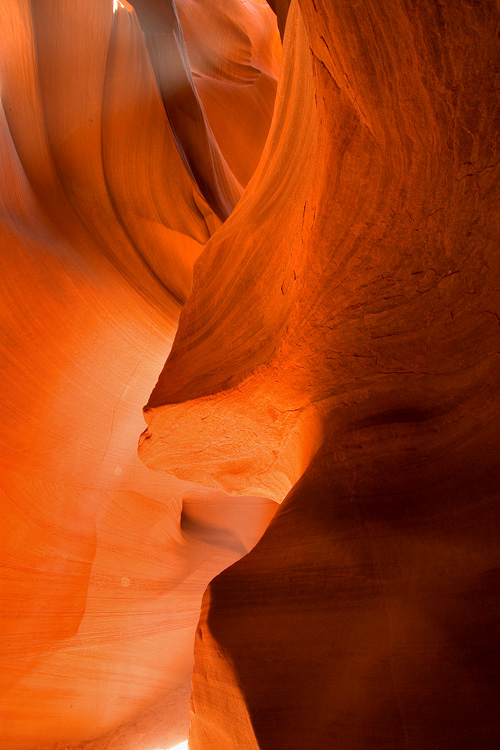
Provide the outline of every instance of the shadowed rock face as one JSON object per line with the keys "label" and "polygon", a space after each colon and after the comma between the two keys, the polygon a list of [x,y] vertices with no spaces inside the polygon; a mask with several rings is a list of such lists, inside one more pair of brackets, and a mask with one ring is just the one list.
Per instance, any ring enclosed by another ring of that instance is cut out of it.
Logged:
{"label": "shadowed rock face", "polygon": [[136,1],[134,5],[144,33],[153,70],[178,150],[189,173],[193,176],[210,206],[221,220],[226,219],[236,204],[241,194],[241,187],[235,179],[225,161],[212,134],[194,85],[181,29],[173,0],[166,2]]}
{"label": "shadowed rock face", "polygon": [[148,426],[139,451],[146,464],[216,487],[285,499],[259,544],[245,557],[215,579],[206,592],[196,641],[190,740],[193,748],[406,748],[441,747],[489,749],[499,744],[497,623],[498,619],[499,353],[499,129],[498,6],[494,3],[333,3],[294,1],[287,16],[282,73],[273,125],[260,165],[235,211],[209,243],[196,265],[193,292],[182,312],[173,349],[144,412]]}
{"label": "shadowed rock face", "polygon": [[[137,438],[144,426],[141,412],[171,346],[181,305],[190,292],[193,262],[221,222],[209,196],[183,159],[164,99],[180,103],[164,80],[160,89],[145,35],[132,5],[105,0],[42,3],[7,0],[0,6],[0,351],[2,360],[0,466],[2,588],[0,746],[6,750],[77,747],[134,750],[168,747],[186,738],[193,641],[202,593],[215,574],[247,552],[263,532],[277,505],[271,500],[247,496],[242,500],[146,468],[137,458]],[[207,115],[195,94],[189,68],[185,71],[205,132],[224,133],[218,108],[229,108],[236,87],[240,106],[231,122],[250,139],[255,127],[259,136],[248,151],[209,138],[214,152],[228,153],[227,182],[247,182],[253,172],[271,120],[279,61],[279,37],[270,8],[229,2],[226,9],[244,25],[245,13],[251,20],[243,50],[230,57],[231,39],[242,37],[237,23],[220,30],[225,40],[225,78],[212,79],[222,65],[219,36],[197,61],[196,77],[210,103]],[[243,85],[228,78],[241,67],[240,54],[245,54],[254,77]],[[205,31],[200,12],[189,28],[188,44],[195,47]],[[182,34],[178,31],[178,57],[187,62]],[[215,179],[211,163],[198,162],[199,170]]]}
{"label": "shadowed rock face", "polygon": [[266,0],[277,16],[280,33],[281,37],[283,38],[286,21],[287,16],[290,5],[290,0]]}

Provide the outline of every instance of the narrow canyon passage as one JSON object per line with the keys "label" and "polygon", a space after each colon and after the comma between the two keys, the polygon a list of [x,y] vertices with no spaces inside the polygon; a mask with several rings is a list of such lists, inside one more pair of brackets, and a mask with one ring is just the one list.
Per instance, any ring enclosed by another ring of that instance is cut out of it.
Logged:
{"label": "narrow canyon passage", "polygon": [[0,10],[1,161],[0,194],[3,371],[1,441],[3,602],[2,747],[15,750],[167,750],[188,737],[190,750],[432,750],[492,750],[500,744],[498,659],[500,404],[500,161],[500,9],[497,2],[285,0],[122,0],[8,0]]}

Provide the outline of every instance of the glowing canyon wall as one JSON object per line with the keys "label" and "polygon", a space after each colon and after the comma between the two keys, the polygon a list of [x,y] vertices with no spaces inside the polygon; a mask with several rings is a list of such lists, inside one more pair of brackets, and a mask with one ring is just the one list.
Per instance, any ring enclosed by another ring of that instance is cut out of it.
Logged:
{"label": "glowing canyon wall", "polygon": [[[184,40],[177,23],[156,30],[157,39],[174,40],[179,80],[162,80],[148,51],[149,33],[141,29],[139,7],[105,1],[33,2],[14,0],[1,4],[0,227],[2,374],[1,470],[2,510],[2,681],[0,746],[8,750],[81,742],[107,733],[95,746],[146,749],[169,746],[186,738],[193,641],[203,590],[214,575],[248,551],[267,524],[277,504],[261,497],[238,499],[147,469],[137,458],[137,440],[144,426],[141,412],[172,344],[181,305],[190,291],[193,262],[224,216],[220,206],[232,186],[225,212],[231,211],[259,158],[272,115],[281,45],[272,11],[264,5],[223,2],[211,22],[215,33],[207,40],[203,23],[203,3],[189,2],[183,10],[193,20]],[[209,175],[211,191],[203,192],[177,139],[185,133],[183,118],[188,118],[207,151],[199,155],[198,171]],[[237,151],[230,137],[221,145],[211,130],[223,132],[220,111],[231,111],[231,135],[251,145]],[[173,125],[163,100],[178,96],[179,118]],[[200,51],[190,71],[185,47]],[[197,120],[180,105],[186,101],[196,107]]]}
{"label": "glowing canyon wall", "polygon": [[[190,747],[196,750],[408,749],[491,750],[498,745],[499,449],[500,319],[499,4],[494,0],[285,1],[194,0],[115,2],[50,0],[10,0],[0,9],[2,125],[1,137],[2,329],[5,380],[1,462],[6,524],[2,532],[6,611],[2,741],[8,750],[28,750],[37,746],[152,750],[185,739],[194,632],[198,618],[191,694]],[[284,45],[277,91],[280,45],[274,10]]]}

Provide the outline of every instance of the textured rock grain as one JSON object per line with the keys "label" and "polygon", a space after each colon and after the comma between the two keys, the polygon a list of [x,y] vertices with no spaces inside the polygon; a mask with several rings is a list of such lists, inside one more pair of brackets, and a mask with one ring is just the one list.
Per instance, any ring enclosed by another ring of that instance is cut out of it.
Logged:
{"label": "textured rock grain", "polygon": [[496,623],[498,619],[499,355],[499,128],[498,7],[496,3],[326,2],[303,0],[291,4],[286,26],[282,73],[273,125],[262,162],[232,216],[210,242],[196,265],[193,293],[183,311],[173,349],[148,404],[141,456],[149,465],[196,478],[234,492],[259,491],[281,501],[293,485],[264,536],[251,553],[215,579],[206,593],[197,638],[193,681],[191,745],[197,750],[245,748],[401,748],[446,747],[489,750],[499,743]]}

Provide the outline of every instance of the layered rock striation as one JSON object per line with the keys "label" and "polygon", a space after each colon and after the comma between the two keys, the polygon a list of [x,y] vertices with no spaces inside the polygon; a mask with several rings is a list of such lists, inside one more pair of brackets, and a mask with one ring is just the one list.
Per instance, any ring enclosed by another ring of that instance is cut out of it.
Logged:
{"label": "layered rock striation", "polygon": [[[49,3],[8,0],[0,10],[0,132],[1,342],[3,362],[1,456],[3,590],[2,748],[142,750],[185,739],[194,632],[199,616],[192,679],[190,747],[199,750],[406,749],[491,750],[498,745],[498,605],[500,308],[499,11],[498,2],[272,0],[211,0],[136,0],[54,0]],[[275,102],[281,47],[272,6],[283,38],[283,59]],[[135,453],[143,403],[146,428]]]}
{"label": "layered rock striation", "polygon": [[237,208],[208,244],[195,267],[193,292],[182,312],[174,346],[144,412],[148,424],[139,452],[146,465],[236,493],[251,491],[284,502],[255,549],[212,581],[204,598],[195,649],[190,740],[193,748],[402,748],[443,747],[489,750],[499,742],[496,623],[498,619],[499,355],[499,129],[498,4],[392,2],[383,4],[302,0],[291,4],[286,23],[283,65],[272,128],[261,162]]}
{"label": "layered rock striation", "polygon": [[[171,346],[181,305],[190,292],[193,262],[221,221],[217,203],[187,165],[166,102],[181,107],[174,81],[161,81],[139,15],[131,4],[108,0],[41,3],[7,0],[0,7],[0,243],[2,406],[0,466],[2,591],[0,745],[7,750],[77,746],[145,750],[145,745],[165,748],[186,738],[193,638],[203,590],[215,574],[247,552],[265,528],[277,505],[270,500],[248,497],[236,505],[231,497],[148,469],[137,459],[137,437],[143,428],[141,412]],[[219,144],[208,123],[211,119],[219,138],[224,131],[215,105],[206,115],[188,66],[189,97],[198,102],[199,122],[215,154],[226,149],[232,166],[224,166],[227,184],[245,183],[254,168],[272,112],[279,61],[279,40],[271,9],[250,3],[245,14],[253,20],[243,47],[254,79],[230,83],[220,74],[215,95],[209,85],[221,66],[220,41],[197,64],[197,74],[211,97],[226,102],[237,87],[241,103],[236,119],[241,132],[258,122],[259,138],[247,152]],[[205,32],[200,12],[189,28],[188,43],[194,47]],[[244,26],[245,9],[230,1],[228,7]],[[181,32],[176,26],[179,59],[188,60]],[[227,77],[238,64],[224,53]],[[237,23],[226,36],[226,50],[232,35],[242,36]],[[212,175],[213,163],[198,163],[200,171]]]}

